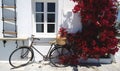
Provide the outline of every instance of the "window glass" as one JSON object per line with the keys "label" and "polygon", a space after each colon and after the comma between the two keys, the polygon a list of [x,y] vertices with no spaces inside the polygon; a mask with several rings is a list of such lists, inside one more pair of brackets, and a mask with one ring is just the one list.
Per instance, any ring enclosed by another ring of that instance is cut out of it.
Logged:
{"label": "window glass", "polygon": [[55,12],[55,3],[47,3],[47,11],[50,12]]}
{"label": "window glass", "polygon": [[44,14],[42,13],[36,13],[36,22],[44,22]]}
{"label": "window glass", "polygon": [[36,2],[36,12],[43,12],[44,10],[44,4],[41,2]]}
{"label": "window glass", "polygon": [[55,22],[55,14],[47,14],[47,22]]}
{"label": "window glass", "polygon": [[44,25],[42,24],[36,24],[36,32],[44,32]]}
{"label": "window glass", "polygon": [[55,25],[53,24],[48,24],[47,28],[48,28],[47,32],[50,33],[55,32]]}

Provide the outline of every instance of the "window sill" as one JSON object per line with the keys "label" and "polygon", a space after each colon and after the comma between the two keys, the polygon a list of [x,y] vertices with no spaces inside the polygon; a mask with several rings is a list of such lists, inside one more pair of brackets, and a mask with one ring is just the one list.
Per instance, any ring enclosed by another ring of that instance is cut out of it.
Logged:
{"label": "window sill", "polygon": [[56,34],[55,33],[53,34],[43,34],[38,33],[34,34],[35,36],[35,38],[56,38]]}

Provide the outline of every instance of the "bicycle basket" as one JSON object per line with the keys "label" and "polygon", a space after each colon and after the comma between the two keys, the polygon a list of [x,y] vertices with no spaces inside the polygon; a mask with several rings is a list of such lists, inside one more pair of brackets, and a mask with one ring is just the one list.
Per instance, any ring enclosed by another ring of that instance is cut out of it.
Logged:
{"label": "bicycle basket", "polygon": [[56,43],[59,45],[65,45],[66,43],[66,37],[56,37]]}

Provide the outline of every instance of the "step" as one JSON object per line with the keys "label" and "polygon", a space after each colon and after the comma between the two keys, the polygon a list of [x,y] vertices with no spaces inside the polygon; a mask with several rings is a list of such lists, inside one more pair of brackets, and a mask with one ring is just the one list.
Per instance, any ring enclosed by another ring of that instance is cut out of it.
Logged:
{"label": "step", "polygon": [[112,64],[110,63],[115,62],[114,55],[110,54],[110,57],[106,58],[98,58],[100,59],[93,58],[89,58],[86,60],[85,60],[81,58],[79,61],[82,65],[83,64],[89,63],[87,64],[91,63],[96,64],[98,63],[103,64]]}

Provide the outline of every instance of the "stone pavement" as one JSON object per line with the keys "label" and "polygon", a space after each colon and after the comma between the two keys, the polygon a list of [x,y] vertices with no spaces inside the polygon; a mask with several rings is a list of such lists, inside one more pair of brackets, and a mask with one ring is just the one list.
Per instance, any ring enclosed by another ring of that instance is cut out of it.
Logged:
{"label": "stone pavement", "polygon": [[82,66],[78,66],[76,70],[74,66],[74,68],[70,66],[61,68],[56,67],[52,67],[44,62],[40,63],[33,63],[26,66],[14,69],[10,69],[13,68],[7,63],[0,63],[0,71],[120,71],[120,62],[109,64],[103,64],[99,66],[93,65],[94,66],[88,65]]}
{"label": "stone pavement", "polygon": [[73,68],[69,66],[69,67],[60,68],[56,67],[51,67],[48,63],[44,62],[38,63],[33,63],[26,66],[14,69],[12,69],[12,67],[8,64],[10,63],[2,63],[1,61],[0,66],[0,71],[72,71]]}
{"label": "stone pavement", "polygon": [[88,64],[80,66],[77,66],[77,69],[76,67],[72,67],[70,66],[61,68],[55,67],[51,67],[48,62],[43,61],[40,63],[33,63],[26,66],[14,69],[10,69],[12,68],[9,64],[8,62],[4,62],[0,61],[0,71],[120,71],[120,49],[119,52],[117,52],[115,56],[116,62],[117,63],[108,64],[94,65],[88,65]]}

